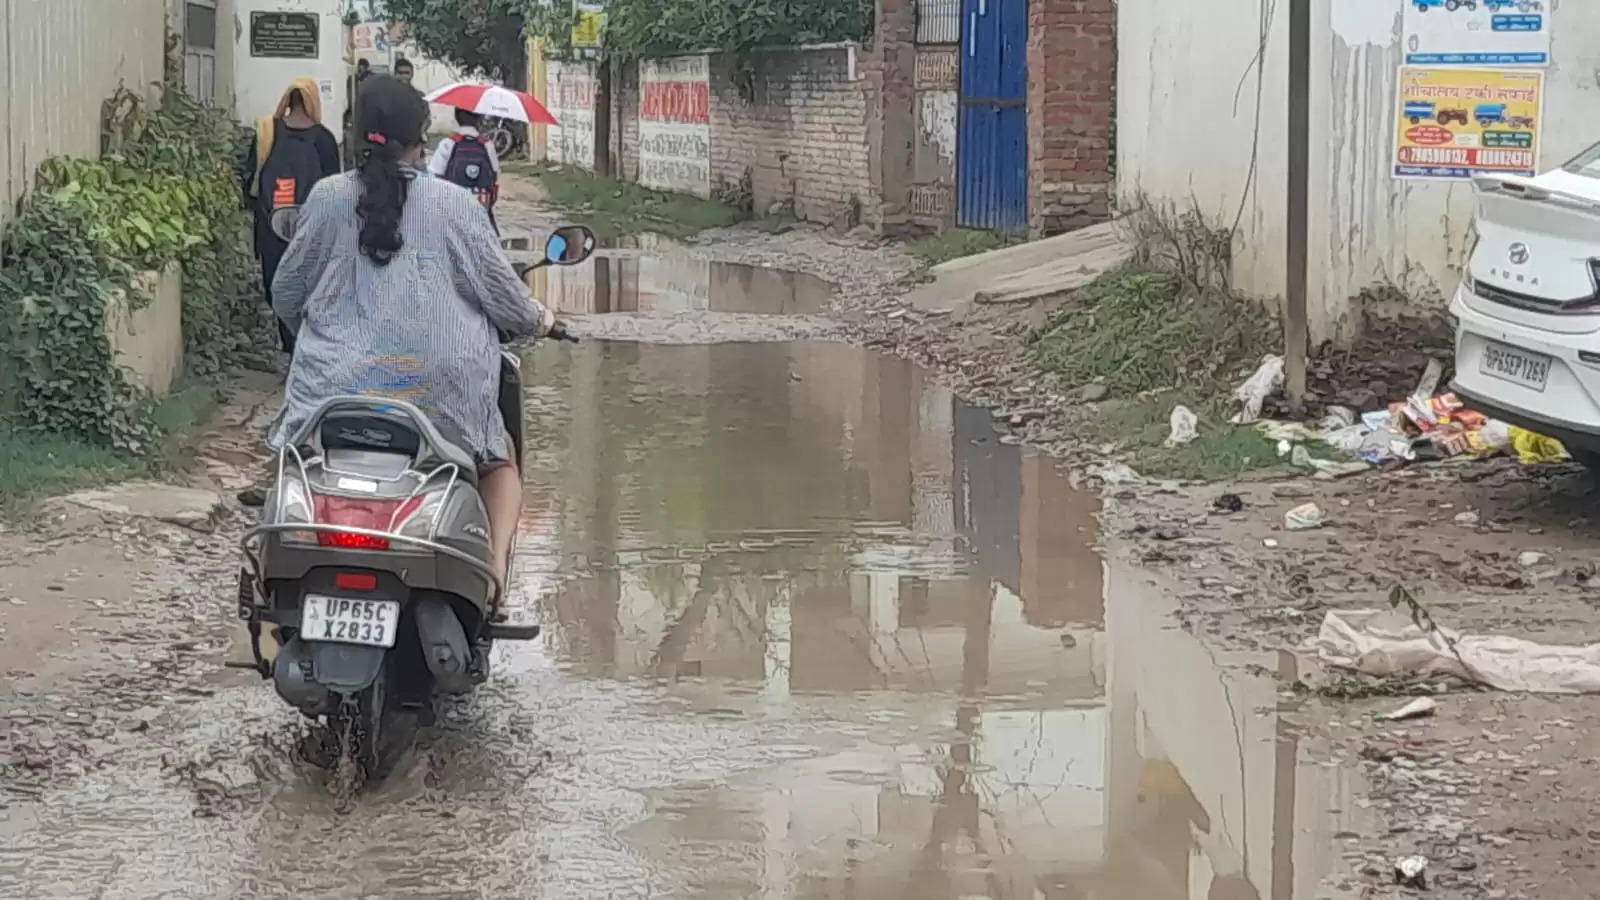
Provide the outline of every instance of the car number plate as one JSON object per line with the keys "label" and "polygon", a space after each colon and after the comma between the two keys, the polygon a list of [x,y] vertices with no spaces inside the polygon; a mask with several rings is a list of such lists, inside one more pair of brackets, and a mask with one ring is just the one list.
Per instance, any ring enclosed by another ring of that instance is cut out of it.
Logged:
{"label": "car number plate", "polygon": [[302,605],[301,638],[305,640],[348,643],[388,648],[395,644],[400,604],[396,601],[364,599],[307,594]]}
{"label": "car number plate", "polygon": [[1486,343],[1480,364],[1480,371],[1484,374],[1540,391],[1545,389],[1552,361],[1550,357],[1525,351],[1491,341]]}

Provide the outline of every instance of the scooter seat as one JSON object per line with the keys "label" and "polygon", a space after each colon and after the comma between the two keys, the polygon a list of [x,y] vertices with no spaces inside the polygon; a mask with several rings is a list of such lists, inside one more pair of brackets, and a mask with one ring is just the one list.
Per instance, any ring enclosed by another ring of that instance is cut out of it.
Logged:
{"label": "scooter seat", "polygon": [[[342,398],[325,402],[311,421],[315,423],[317,440],[324,452],[343,450],[404,454],[420,465],[432,462],[455,465],[460,471],[460,477],[475,484],[477,480],[477,465],[472,456],[457,443],[448,439],[428,418],[412,405],[398,402],[376,402],[368,398]],[[303,432],[295,443],[305,443],[311,436]]]}

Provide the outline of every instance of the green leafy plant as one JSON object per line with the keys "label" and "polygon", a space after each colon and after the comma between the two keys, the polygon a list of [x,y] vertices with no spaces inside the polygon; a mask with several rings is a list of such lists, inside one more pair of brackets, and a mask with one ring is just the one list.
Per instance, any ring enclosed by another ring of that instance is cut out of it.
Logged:
{"label": "green leafy plant", "polygon": [[234,350],[263,345],[266,321],[254,292],[246,216],[234,172],[243,133],[225,112],[200,105],[169,80],[157,104],[121,89],[103,105],[101,160],[51,158],[40,164],[33,189],[6,230],[0,265],[0,357],[6,360],[0,386],[10,398],[9,419],[25,430],[63,434],[133,455],[147,455],[157,448],[159,433],[150,398],[130,382],[117,364],[107,333],[107,321],[120,303],[133,310],[149,301],[150,273],[178,264],[183,271],[185,336],[191,370],[211,374]]}

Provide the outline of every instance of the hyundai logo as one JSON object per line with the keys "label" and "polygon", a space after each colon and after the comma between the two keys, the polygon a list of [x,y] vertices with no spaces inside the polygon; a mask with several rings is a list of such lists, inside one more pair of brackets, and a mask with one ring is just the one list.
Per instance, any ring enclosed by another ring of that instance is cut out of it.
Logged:
{"label": "hyundai logo", "polygon": [[1518,265],[1526,264],[1530,256],[1529,249],[1526,244],[1519,242],[1510,245],[1509,250],[1509,258],[1512,263]]}

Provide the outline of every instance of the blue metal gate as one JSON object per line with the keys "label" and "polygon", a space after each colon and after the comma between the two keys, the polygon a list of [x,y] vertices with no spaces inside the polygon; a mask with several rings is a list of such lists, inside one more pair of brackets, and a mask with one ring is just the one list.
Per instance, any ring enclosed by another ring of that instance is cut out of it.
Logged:
{"label": "blue metal gate", "polygon": [[960,226],[1013,231],[1027,228],[1027,162],[1026,87],[1027,0],[962,0],[959,132],[957,150],[957,219]]}

